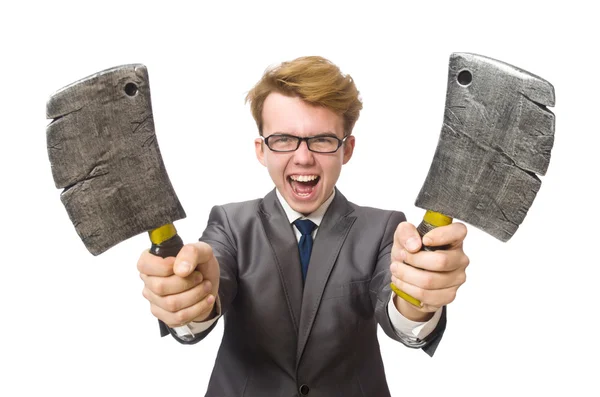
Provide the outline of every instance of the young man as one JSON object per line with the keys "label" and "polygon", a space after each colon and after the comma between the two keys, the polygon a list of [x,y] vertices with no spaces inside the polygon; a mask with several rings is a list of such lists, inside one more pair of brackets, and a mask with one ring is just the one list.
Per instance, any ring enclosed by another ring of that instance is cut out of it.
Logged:
{"label": "young man", "polygon": [[[329,61],[319,57],[303,57],[267,71],[247,96],[261,136],[254,141],[257,158],[267,169],[276,187],[262,199],[214,207],[200,242],[185,245],[176,258],[161,259],[144,252],[137,263],[145,285],[143,295],[150,301],[152,313],[171,328],[189,323],[196,337],[190,343],[199,342],[211,331],[219,317],[224,316],[224,334],[206,396],[390,396],[377,339],[377,323],[392,338],[410,347],[421,348],[432,356],[441,338],[446,325],[445,306],[454,299],[457,289],[465,280],[465,269],[469,261],[461,248],[467,230],[460,222],[435,229],[423,237],[423,245],[447,247],[433,252],[420,251],[422,242],[414,226],[406,222],[403,213],[358,206],[349,202],[335,187],[343,165],[351,159],[355,143],[352,130],[362,107],[354,82]],[[395,295],[390,288],[390,282],[423,303],[417,307]]]}

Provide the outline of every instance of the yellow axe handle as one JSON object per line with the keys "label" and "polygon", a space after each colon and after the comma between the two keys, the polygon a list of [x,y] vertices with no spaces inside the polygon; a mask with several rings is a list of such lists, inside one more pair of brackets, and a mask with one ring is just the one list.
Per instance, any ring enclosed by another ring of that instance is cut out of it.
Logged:
{"label": "yellow axe handle", "polygon": [[[167,224],[148,232],[152,244],[150,250],[151,254],[164,258],[173,256],[174,258],[183,246],[183,242],[173,224]],[[183,340],[188,342],[194,340],[194,334],[187,324],[173,328],[178,337]],[[166,323],[162,325],[166,327]]]}

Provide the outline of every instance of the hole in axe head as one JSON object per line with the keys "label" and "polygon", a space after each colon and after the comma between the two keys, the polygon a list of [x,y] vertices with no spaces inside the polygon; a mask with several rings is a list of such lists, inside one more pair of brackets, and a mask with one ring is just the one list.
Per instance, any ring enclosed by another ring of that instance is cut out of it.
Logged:
{"label": "hole in axe head", "polygon": [[468,86],[472,81],[472,75],[470,71],[468,70],[463,70],[458,74],[457,79],[458,83],[463,86]]}
{"label": "hole in axe head", "polygon": [[138,88],[136,84],[130,82],[126,84],[124,89],[125,93],[129,96],[133,96],[137,94]]}

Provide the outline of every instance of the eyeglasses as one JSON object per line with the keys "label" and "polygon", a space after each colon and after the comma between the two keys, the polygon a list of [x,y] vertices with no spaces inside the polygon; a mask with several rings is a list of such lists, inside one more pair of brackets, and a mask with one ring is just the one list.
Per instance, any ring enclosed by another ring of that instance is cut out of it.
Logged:
{"label": "eyeglasses", "polygon": [[324,135],[309,137],[301,137],[284,134],[274,134],[265,138],[261,137],[269,148],[271,150],[275,152],[292,152],[298,149],[302,141],[306,142],[309,151],[320,153],[335,153],[344,142],[348,136],[346,136],[342,139],[331,135]]}

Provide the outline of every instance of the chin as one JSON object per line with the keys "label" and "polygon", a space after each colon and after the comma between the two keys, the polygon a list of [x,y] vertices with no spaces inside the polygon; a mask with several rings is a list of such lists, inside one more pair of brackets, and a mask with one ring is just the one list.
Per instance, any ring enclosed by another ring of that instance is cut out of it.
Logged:
{"label": "chin", "polygon": [[285,193],[288,193],[284,196],[291,208],[302,214],[306,215],[311,213],[317,210],[321,204],[325,201],[326,197],[321,194],[321,186],[317,186],[307,195],[300,195],[296,193],[292,187],[288,185],[289,190]]}
{"label": "chin", "polygon": [[315,211],[319,208],[320,204],[317,205],[313,204],[296,204],[292,206],[292,209],[304,215],[308,215]]}

